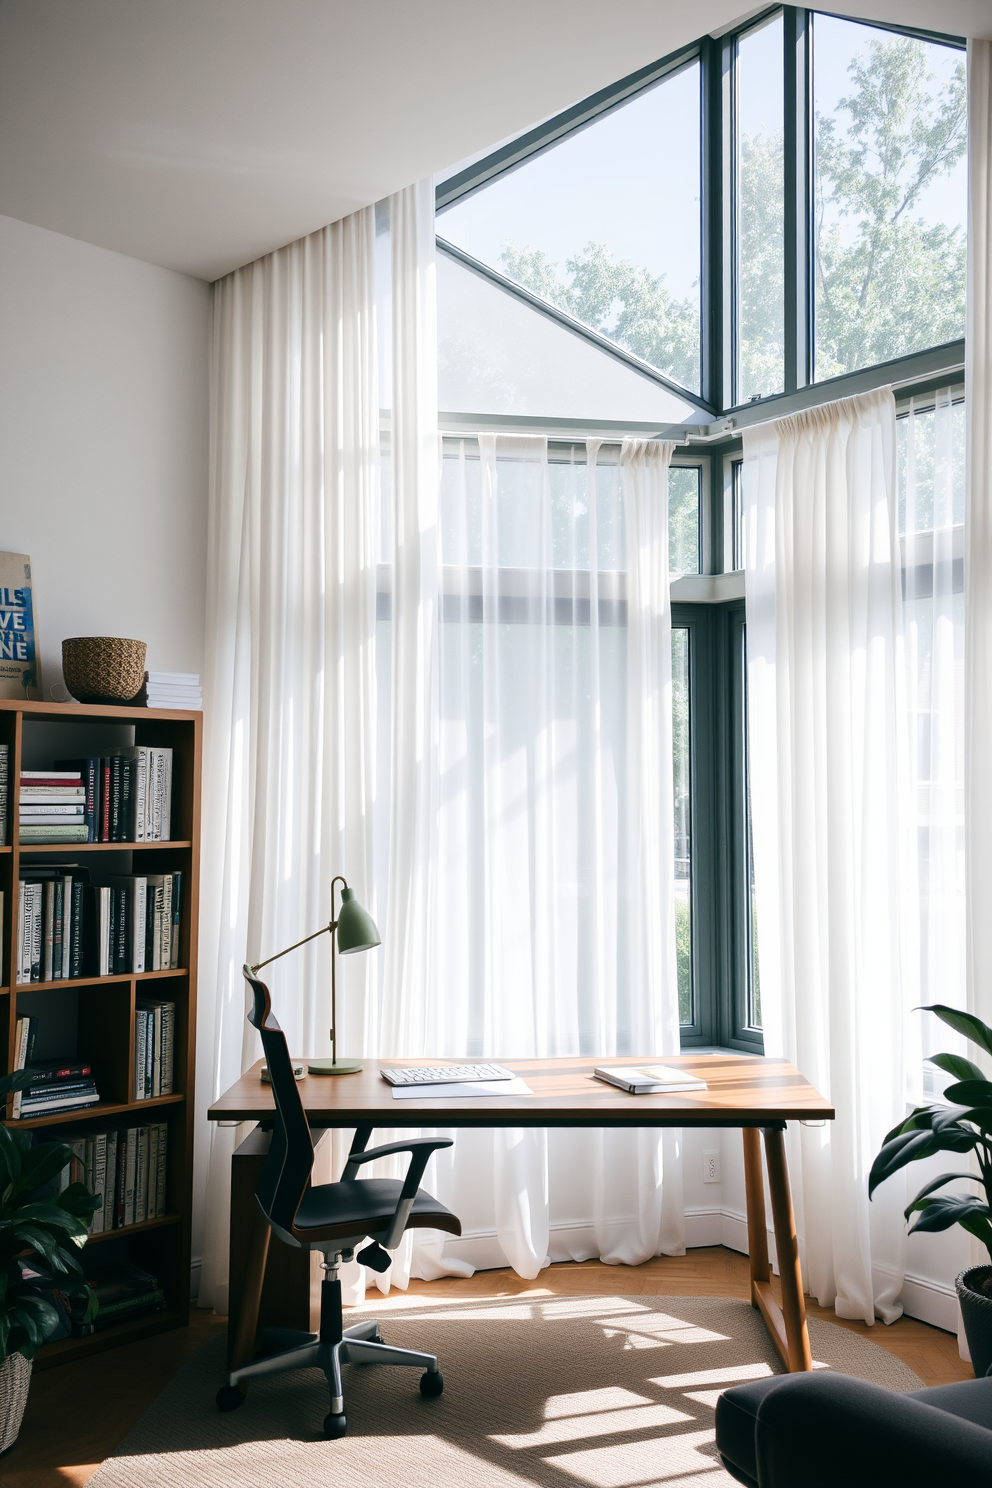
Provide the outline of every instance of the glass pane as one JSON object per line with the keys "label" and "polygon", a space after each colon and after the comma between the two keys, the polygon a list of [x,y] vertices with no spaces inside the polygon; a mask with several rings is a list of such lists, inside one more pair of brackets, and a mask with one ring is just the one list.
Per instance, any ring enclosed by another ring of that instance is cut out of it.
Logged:
{"label": "glass pane", "polygon": [[963,51],[817,14],[814,33],[815,186],[815,376],[819,381],[964,336],[966,260],[966,83]]}
{"label": "glass pane", "polygon": [[691,830],[689,697],[690,689],[690,648],[688,627],[672,628],[672,699],[675,863],[675,917],[678,991],[680,1023],[684,1026],[693,1024],[691,912]]}
{"label": "glass pane", "polygon": [[699,546],[701,469],[697,466],[685,467],[669,466],[669,519],[670,573],[675,574],[698,573],[700,566]]}
{"label": "glass pane", "polygon": [[699,388],[700,168],[700,95],[698,63],[694,63],[659,82],[438,214],[437,234],[624,347],[690,390]]}
{"label": "glass pane", "polygon": [[737,221],[737,403],[784,390],[784,115],[783,22],[781,13],[739,39],[736,79]]}
{"label": "glass pane", "polygon": [[732,524],[731,559],[731,569],[735,571],[745,568],[744,551],[743,484],[743,461],[738,459],[731,462],[731,520]]}
{"label": "glass pane", "polygon": [[438,352],[439,407],[442,413],[515,415],[540,418],[668,424],[705,422],[708,416],[666,388],[520,300],[517,296],[441,252],[437,258]]}

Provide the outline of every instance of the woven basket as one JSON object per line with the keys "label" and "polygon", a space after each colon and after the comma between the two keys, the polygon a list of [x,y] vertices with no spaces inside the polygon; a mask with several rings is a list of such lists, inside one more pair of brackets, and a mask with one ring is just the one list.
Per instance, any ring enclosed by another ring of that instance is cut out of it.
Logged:
{"label": "woven basket", "polygon": [[65,685],[72,696],[83,703],[118,703],[131,701],[143,687],[146,650],[146,643],[135,640],[112,637],[77,637],[62,642],[62,662]]}
{"label": "woven basket", "polygon": [[17,1439],[27,1401],[33,1364],[18,1352],[6,1356],[0,1367],[0,1455],[10,1449]]}

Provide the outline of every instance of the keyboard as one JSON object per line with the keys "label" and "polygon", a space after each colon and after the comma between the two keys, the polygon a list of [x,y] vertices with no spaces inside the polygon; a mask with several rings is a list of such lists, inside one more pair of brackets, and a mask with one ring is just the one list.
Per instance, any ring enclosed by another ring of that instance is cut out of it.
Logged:
{"label": "keyboard", "polygon": [[512,1072],[499,1065],[487,1064],[454,1065],[442,1067],[411,1067],[381,1070],[382,1077],[391,1085],[401,1087],[482,1081],[510,1080],[514,1078]]}

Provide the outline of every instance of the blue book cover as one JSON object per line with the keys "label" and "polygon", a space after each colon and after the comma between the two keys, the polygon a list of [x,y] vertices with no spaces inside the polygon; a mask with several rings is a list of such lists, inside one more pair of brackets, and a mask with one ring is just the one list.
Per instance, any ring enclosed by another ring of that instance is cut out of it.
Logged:
{"label": "blue book cover", "polygon": [[0,697],[40,700],[42,695],[33,600],[30,558],[25,554],[0,553]]}

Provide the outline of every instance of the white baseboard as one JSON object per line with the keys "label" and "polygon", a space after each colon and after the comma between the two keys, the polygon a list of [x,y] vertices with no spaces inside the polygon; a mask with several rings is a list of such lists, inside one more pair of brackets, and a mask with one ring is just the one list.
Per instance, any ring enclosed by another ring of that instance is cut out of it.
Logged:
{"label": "white baseboard", "polygon": [[[691,1249],[720,1245],[743,1254],[748,1254],[746,1215],[716,1206],[687,1208],[685,1212],[686,1248]],[[958,1303],[953,1285],[908,1273],[905,1278],[901,1298],[906,1315],[953,1333],[958,1331]],[[600,1254],[594,1227],[587,1222],[574,1221],[550,1227],[549,1251],[552,1262],[592,1258]],[[478,1270],[500,1269],[508,1265],[494,1229],[474,1232],[446,1242],[445,1251],[469,1263]],[[769,1229],[767,1233],[769,1255],[774,1272],[778,1274],[773,1230]],[[631,1221],[621,1218],[607,1225],[607,1232],[622,1232]]]}

